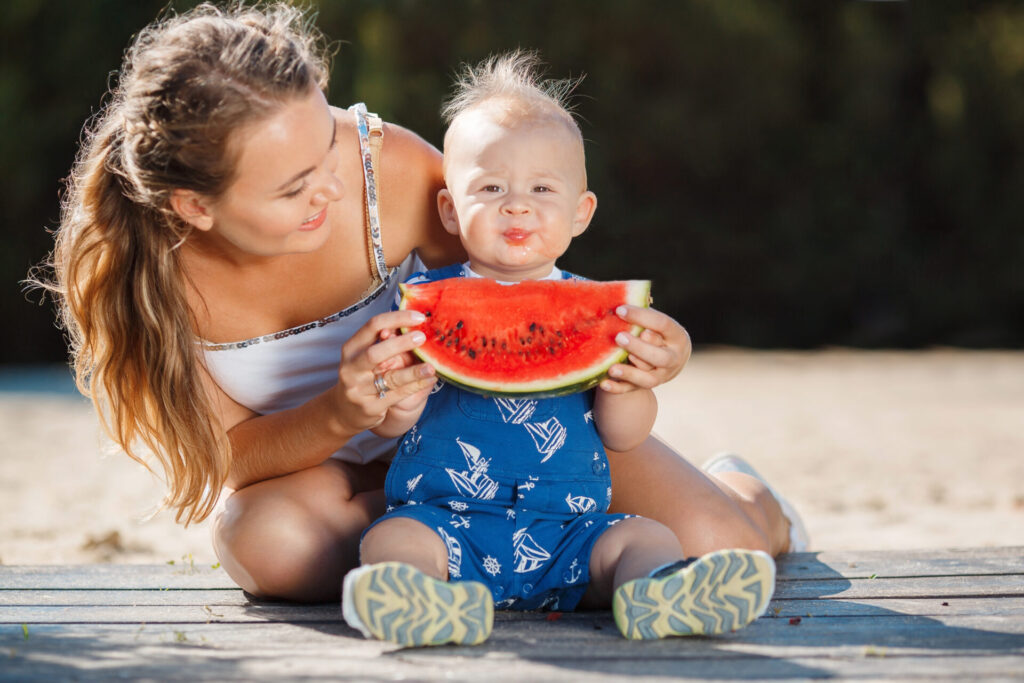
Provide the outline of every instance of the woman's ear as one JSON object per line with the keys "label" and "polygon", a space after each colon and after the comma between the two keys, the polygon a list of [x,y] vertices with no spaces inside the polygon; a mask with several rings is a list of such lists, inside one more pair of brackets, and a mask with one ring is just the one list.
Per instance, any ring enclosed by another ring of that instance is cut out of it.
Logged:
{"label": "woman's ear", "polygon": [[596,210],[597,201],[596,196],[592,191],[585,191],[580,195],[573,221],[573,229],[572,236],[575,237],[580,235],[586,230],[590,223]]}
{"label": "woman's ear", "polygon": [[453,235],[459,235],[459,223],[456,209],[452,195],[446,188],[439,190],[437,197],[438,210],[441,221],[446,231]]}
{"label": "woman's ear", "polygon": [[213,219],[210,209],[210,200],[205,196],[190,190],[176,189],[171,192],[170,203],[171,207],[184,221],[198,230],[209,231],[213,226]]}

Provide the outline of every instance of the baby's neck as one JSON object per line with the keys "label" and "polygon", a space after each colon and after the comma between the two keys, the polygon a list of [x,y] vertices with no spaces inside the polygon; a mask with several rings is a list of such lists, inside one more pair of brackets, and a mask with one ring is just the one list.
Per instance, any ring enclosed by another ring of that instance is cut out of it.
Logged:
{"label": "baby's neck", "polygon": [[553,263],[546,266],[524,271],[508,271],[477,265],[471,259],[464,264],[469,276],[489,278],[503,283],[513,283],[528,280],[554,279],[560,272]]}

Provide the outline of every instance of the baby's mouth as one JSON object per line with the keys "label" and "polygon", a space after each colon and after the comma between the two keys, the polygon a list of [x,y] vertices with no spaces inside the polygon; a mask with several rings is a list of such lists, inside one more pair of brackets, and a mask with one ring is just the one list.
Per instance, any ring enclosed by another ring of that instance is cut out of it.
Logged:
{"label": "baby's mouth", "polygon": [[513,228],[505,231],[503,234],[504,239],[508,242],[516,243],[517,242],[521,242],[525,240],[530,236],[530,232],[528,230],[517,228]]}

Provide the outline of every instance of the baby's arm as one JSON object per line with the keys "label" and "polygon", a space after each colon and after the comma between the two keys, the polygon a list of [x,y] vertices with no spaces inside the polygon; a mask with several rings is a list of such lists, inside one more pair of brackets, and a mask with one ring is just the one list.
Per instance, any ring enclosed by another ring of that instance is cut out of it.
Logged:
{"label": "baby's arm", "polygon": [[641,388],[625,393],[611,393],[598,387],[595,393],[593,412],[595,425],[604,445],[613,451],[628,451],[640,445],[651,433],[657,413],[657,401],[653,390]]}
{"label": "baby's arm", "polygon": [[428,388],[409,397],[391,406],[382,422],[371,430],[374,434],[384,437],[395,437],[400,436],[412,428],[420,417],[433,387]]}

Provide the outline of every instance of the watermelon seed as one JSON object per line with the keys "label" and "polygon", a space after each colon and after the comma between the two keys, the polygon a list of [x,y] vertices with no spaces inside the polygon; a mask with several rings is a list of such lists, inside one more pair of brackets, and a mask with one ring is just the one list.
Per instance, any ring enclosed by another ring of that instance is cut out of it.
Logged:
{"label": "watermelon seed", "polygon": [[537,327],[536,323],[531,323],[529,327],[530,332],[535,332]]}
{"label": "watermelon seed", "polygon": [[471,359],[475,359],[476,355],[475,351],[473,349],[469,349],[468,352],[468,354]]}
{"label": "watermelon seed", "polygon": [[458,320],[456,324],[456,329],[460,329],[463,327],[463,323],[464,324],[462,320]]}

